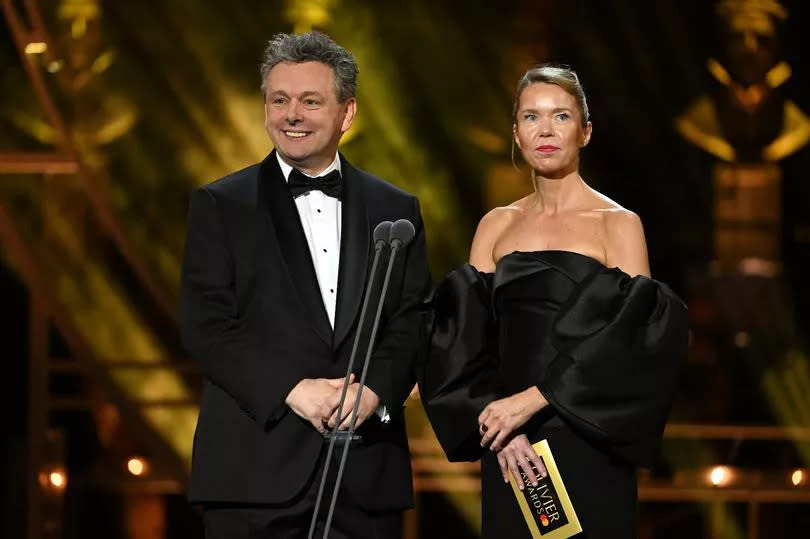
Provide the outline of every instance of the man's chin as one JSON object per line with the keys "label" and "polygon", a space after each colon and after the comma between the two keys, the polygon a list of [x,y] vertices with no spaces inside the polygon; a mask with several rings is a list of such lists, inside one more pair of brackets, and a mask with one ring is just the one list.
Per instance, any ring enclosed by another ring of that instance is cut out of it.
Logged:
{"label": "man's chin", "polygon": [[310,157],[309,153],[303,152],[289,152],[284,148],[276,145],[276,150],[284,161],[288,163],[297,167],[304,165]]}

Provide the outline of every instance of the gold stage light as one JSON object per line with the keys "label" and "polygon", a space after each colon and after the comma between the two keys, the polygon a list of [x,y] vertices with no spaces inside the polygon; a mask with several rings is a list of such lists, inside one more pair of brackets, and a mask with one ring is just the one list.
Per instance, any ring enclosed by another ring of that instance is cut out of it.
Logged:
{"label": "gold stage light", "polygon": [[61,472],[56,471],[50,473],[49,478],[50,483],[54,488],[61,489],[65,487],[66,483],[66,479],[65,475]]}
{"label": "gold stage light", "polygon": [[50,468],[41,471],[38,476],[40,485],[43,491],[56,494],[61,494],[65,489],[67,485],[67,476],[66,471],[62,468]]}
{"label": "gold stage light", "polygon": [[733,472],[728,466],[716,466],[711,468],[708,474],[708,479],[711,484],[718,487],[727,486],[731,481],[733,477]]}
{"label": "gold stage light", "polygon": [[36,41],[30,42],[25,46],[25,54],[40,54],[44,53],[47,49],[47,43],[43,42]]}
{"label": "gold stage light", "polygon": [[130,473],[135,476],[142,476],[148,472],[148,464],[146,460],[139,457],[133,457],[128,460],[127,464],[127,468]]}

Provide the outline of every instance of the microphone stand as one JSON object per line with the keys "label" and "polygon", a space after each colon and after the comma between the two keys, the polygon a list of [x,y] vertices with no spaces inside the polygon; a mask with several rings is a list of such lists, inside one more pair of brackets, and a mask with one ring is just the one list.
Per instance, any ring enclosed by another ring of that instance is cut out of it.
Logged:
{"label": "microphone stand", "polygon": [[[374,228],[375,253],[365,293],[357,328],[337,410],[338,426],[342,417],[343,408],[361,334],[370,295],[376,275],[378,262],[383,248],[387,246],[392,225],[392,221],[383,221]],[[313,537],[322,498],[334,448],[337,439],[341,438],[345,448],[353,440],[353,429],[343,437],[337,430],[327,434],[330,439],[323,471],[308,534],[308,539],[312,539]],[[365,376],[365,365],[363,373]]]}
{"label": "microphone stand", "polygon": [[[365,358],[363,368],[347,434],[350,440],[353,435],[360,402],[371,357],[381,314],[397,251],[406,246],[414,236],[414,228],[412,223],[404,219],[400,219],[391,226],[391,252],[382,286],[380,297],[372,327]],[[339,490],[341,483],[350,444],[345,442],[343,449],[324,530],[323,539],[328,539],[328,534],[330,529]],[[358,325],[358,332],[362,329]]]}

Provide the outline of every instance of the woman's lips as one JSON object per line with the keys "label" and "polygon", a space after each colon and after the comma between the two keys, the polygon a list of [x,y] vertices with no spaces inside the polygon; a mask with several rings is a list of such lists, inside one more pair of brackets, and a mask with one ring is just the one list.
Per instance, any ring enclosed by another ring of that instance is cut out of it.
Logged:
{"label": "woman's lips", "polygon": [[553,152],[560,149],[558,147],[551,145],[541,145],[536,148],[536,150],[540,152],[547,153]]}

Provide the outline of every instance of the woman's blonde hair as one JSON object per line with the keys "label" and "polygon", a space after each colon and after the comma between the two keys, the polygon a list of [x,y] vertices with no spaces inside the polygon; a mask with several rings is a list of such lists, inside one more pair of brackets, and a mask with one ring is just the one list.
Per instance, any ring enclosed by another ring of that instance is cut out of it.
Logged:
{"label": "woman's blonde hair", "polygon": [[586,98],[583,88],[575,71],[567,66],[560,66],[548,64],[542,64],[532,68],[525,73],[518,82],[513,109],[513,121],[517,122],[517,114],[522,92],[529,86],[536,83],[543,83],[555,85],[561,88],[575,99],[580,115],[581,124],[584,128],[589,120],[589,112]]}

